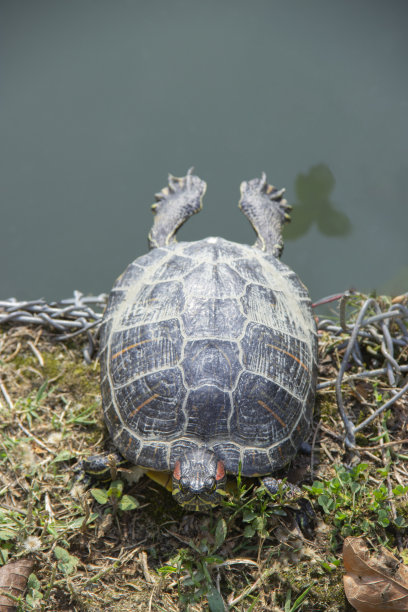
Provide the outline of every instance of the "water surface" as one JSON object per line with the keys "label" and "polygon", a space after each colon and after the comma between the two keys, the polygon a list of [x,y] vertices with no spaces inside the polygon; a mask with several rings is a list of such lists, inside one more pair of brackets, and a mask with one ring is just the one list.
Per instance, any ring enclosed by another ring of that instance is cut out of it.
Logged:
{"label": "water surface", "polygon": [[165,185],[167,172],[182,176],[190,165],[209,183],[203,210],[182,228],[179,238],[191,241],[211,234],[250,244],[255,239],[250,225],[237,208],[240,181],[265,173],[277,187],[286,187],[288,200],[294,205],[292,225],[287,228],[284,261],[293,267],[307,284],[314,299],[349,288],[397,292],[408,290],[408,156],[407,3],[402,1],[357,0],[353,2],[245,0],[155,0],[151,2],[123,0],[35,0],[3,0],[1,8],[1,59],[0,162],[1,168],[0,297],[57,299],[69,296],[74,288],[90,294],[107,291],[128,262],[145,252],[152,219],[149,206],[155,192]]}

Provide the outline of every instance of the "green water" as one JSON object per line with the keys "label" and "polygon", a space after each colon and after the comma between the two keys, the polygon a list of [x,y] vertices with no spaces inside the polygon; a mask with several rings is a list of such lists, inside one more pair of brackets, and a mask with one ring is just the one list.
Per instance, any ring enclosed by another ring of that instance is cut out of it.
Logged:
{"label": "green water", "polygon": [[191,164],[208,184],[203,210],[182,228],[179,239],[192,240],[212,234],[251,244],[254,232],[237,207],[240,181],[265,173],[277,187],[286,187],[288,201],[294,205],[293,222],[287,229],[283,259],[297,271],[315,298],[349,288],[395,292],[408,291],[408,107],[407,50],[408,4],[404,1],[251,0],[149,0],[3,0],[0,9],[1,96],[0,109],[0,258],[0,298],[67,298],[75,287],[86,293],[106,292],[129,261],[145,252],[151,221],[153,194],[165,185],[167,172],[182,176]]}

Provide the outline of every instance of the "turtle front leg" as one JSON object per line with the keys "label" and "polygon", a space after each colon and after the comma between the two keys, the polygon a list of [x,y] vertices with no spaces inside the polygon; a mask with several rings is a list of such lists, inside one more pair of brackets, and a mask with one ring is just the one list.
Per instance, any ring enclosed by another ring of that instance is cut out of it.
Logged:
{"label": "turtle front leg", "polygon": [[279,491],[283,491],[289,498],[289,502],[294,501],[299,508],[292,509],[297,526],[300,530],[307,538],[312,539],[315,525],[316,516],[312,505],[308,499],[303,496],[303,491],[296,485],[269,476],[261,478],[261,482],[272,495],[276,495]]}
{"label": "turtle front leg", "polygon": [[284,481],[281,479],[276,479],[270,476],[265,477],[261,478],[261,482],[269,492],[273,495],[277,494],[279,491],[283,491],[287,496],[291,498],[296,499],[302,496],[303,494],[302,490],[297,486],[291,483]]}
{"label": "turtle front leg", "polygon": [[206,183],[197,176],[192,174],[193,168],[189,168],[186,177],[180,178],[169,175],[169,184],[162,191],[155,195],[157,202],[151,206],[155,215],[154,224],[150,232],[148,239],[150,248],[165,246],[175,241],[175,235],[180,226],[191,216],[201,210],[202,206],[202,198],[206,190]]}
{"label": "turtle front leg", "polygon": [[289,213],[292,208],[283,197],[284,189],[278,190],[273,185],[268,185],[265,173],[262,173],[261,178],[242,182],[240,186],[241,196],[239,207],[247,217],[252,225],[257,235],[257,239],[254,246],[269,254],[279,258],[283,250],[282,227],[284,223],[290,221],[290,217]]}
{"label": "turtle front leg", "polygon": [[129,462],[116,450],[110,453],[90,456],[83,459],[78,466],[78,470],[83,472],[88,476],[96,479],[102,482],[116,479],[117,472],[118,468],[125,467]]}

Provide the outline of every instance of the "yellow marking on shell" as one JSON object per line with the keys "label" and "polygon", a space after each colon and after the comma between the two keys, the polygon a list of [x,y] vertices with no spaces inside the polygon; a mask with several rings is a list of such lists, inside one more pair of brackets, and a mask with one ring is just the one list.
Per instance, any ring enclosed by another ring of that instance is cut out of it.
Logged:
{"label": "yellow marking on shell", "polygon": [[258,404],[271,413],[278,422],[284,427],[286,427],[286,423],[282,420],[280,416],[273,411],[266,403],[261,400],[258,400]]}
{"label": "yellow marking on shell", "polygon": [[153,341],[151,339],[147,339],[131,345],[119,351],[115,354],[112,356],[112,360],[116,359],[119,356],[125,352],[131,349],[141,345],[145,343]]}
{"label": "yellow marking on shell", "polygon": [[158,394],[154,394],[143,402],[137,407],[129,414],[129,417],[132,417],[142,408],[158,397]]}
{"label": "yellow marking on shell", "polygon": [[228,356],[225,352],[220,349],[219,349],[222,354],[225,358],[228,363],[230,370],[231,371],[232,369],[231,362]]}
{"label": "yellow marking on shell", "polygon": [[309,372],[309,370],[305,364],[297,357],[291,353],[275,345],[269,344],[265,345],[267,346],[282,352],[294,359],[297,362],[308,372]]}

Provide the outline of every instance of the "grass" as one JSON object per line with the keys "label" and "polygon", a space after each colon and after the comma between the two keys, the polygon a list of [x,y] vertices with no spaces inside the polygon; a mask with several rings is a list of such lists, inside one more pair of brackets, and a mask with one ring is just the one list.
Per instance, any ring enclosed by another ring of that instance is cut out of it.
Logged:
{"label": "grass", "polygon": [[[119,470],[113,482],[92,484],[88,489],[77,478],[75,466],[81,458],[110,448],[102,417],[97,362],[88,365],[83,362],[81,340],[58,344],[48,332],[32,327],[9,327],[0,330],[0,564],[30,555],[36,563],[19,610],[70,611],[191,610],[282,611],[335,612],[349,610],[343,594],[341,548],[346,535],[364,535],[372,543],[382,543],[395,553],[408,547],[407,446],[394,444],[406,436],[407,399],[403,397],[385,414],[359,435],[360,454],[346,452],[341,439],[342,426],[337,412],[333,386],[318,393],[315,414],[315,444],[313,459],[299,453],[287,474],[289,480],[306,483],[304,489],[316,512],[315,536],[308,541],[296,525],[296,503],[279,494],[272,497],[258,481],[239,479],[221,506],[208,515],[184,512],[165,489],[145,477],[129,485],[126,471]],[[345,405],[357,423],[390,395],[386,379],[362,379],[344,386]],[[344,348],[344,338],[334,339],[324,332],[320,338],[320,377],[331,380],[336,375]],[[365,355],[367,368],[371,359],[378,359],[378,353]],[[407,353],[401,350],[400,363],[407,362]]]}

